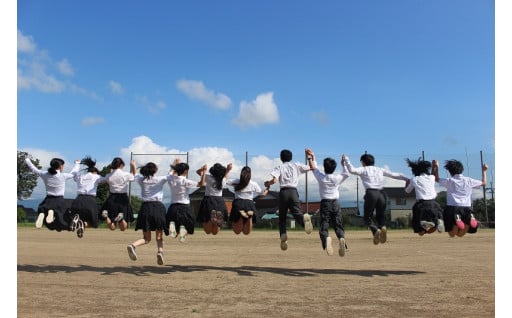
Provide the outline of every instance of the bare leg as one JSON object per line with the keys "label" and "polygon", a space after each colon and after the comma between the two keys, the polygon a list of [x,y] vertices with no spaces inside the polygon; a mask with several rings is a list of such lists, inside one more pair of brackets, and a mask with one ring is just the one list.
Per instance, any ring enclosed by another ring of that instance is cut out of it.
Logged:
{"label": "bare leg", "polygon": [[243,220],[241,217],[238,221],[232,224],[233,232],[237,234],[240,234],[242,232],[243,226]]}
{"label": "bare leg", "polygon": [[249,217],[243,225],[243,232],[246,236],[247,235],[251,232],[252,226],[252,217]]}

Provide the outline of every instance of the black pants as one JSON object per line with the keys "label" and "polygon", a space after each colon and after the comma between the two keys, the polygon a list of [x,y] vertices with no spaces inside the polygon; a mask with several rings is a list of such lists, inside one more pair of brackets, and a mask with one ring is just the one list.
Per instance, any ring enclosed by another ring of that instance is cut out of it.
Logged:
{"label": "black pants", "polygon": [[[364,198],[364,214],[363,218],[365,223],[374,235],[378,228],[379,229],[385,226],[385,212],[387,205],[387,197],[386,193],[382,190],[374,189],[367,189]],[[376,213],[376,218],[377,226],[372,222],[372,216],[374,209]]]}
{"label": "black pants", "polygon": [[300,206],[299,196],[296,188],[281,188],[279,195],[279,231],[280,235],[286,232],[286,223],[288,210],[289,210],[298,224],[304,227],[303,214],[301,211]]}
{"label": "black pants", "polygon": [[321,221],[319,233],[323,249],[327,248],[326,247],[326,239],[328,236],[328,230],[329,226],[332,226],[338,239],[344,237],[344,228],[342,222],[341,210],[337,199],[330,200],[326,199],[322,199],[320,203],[320,213]]}

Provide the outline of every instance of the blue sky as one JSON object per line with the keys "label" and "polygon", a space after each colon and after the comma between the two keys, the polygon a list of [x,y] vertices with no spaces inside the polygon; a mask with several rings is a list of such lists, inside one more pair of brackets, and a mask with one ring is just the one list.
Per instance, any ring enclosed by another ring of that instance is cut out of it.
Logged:
{"label": "blue sky", "polygon": [[[292,150],[295,161],[304,162],[304,148],[311,147],[320,160],[328,156],[338,160],[346,152],[355,164],[365,151],[376,156],[376,165],[411,175],[404,158],[417,158],[424,153],[427,160],[459,159],[466,165],[465,175],[480,179],[480,150],[491,167],[489,178],[494,174],[495,138],[495,37],[494,2],[481,0],[305,1],[124,1],[21,1],[17,6],[17,149],[32,153],[46,169],[52,156],[63,158],[71,170],[73,160],[89,155],[96,159],[100,168],[119,155],[128,163],[131,154],[164,154],[189,153],[189,163],[194,170],[204,164],[234,162],[232,177],[237,177],[246,160],[253,170],[253,178],[260,183],[269,178],[269,173],[279,162],[279,151],[284,148]],[[139,166],[153,160],[165,174],[174,155],[162,156],[134,156]],[[355,200],[356,180],[353,176],[345,182],[340,194],[343,201]],[[312,175],[308,182],[308,199],[315,200],[318,195]],[[45,188],[38,186],[32,198],[43,198]],[[74,198],[74,185],[70,182],[67,194]],[[402,186],[403,182],[389,180],[388,186]]]}

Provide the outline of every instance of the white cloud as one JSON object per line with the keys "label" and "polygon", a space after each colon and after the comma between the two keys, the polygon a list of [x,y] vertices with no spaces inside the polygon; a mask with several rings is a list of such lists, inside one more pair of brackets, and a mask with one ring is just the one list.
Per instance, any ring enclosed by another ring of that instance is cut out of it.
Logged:
{"label": "white cloud", "polygon": [[100,124],[105,122],[105,121],[103,117],[87,117],[83,119],[82,118],[81,125],[85,127],[88,126],[90,126]]}
{"label": "white cloud", "polygon": [[73,83],[67,82],[58,76],[69,76],[74,75],[74,69],[71,64],[66,58],[62,59],[58,62],[53,61],[45,50],[38,49],[32,37],[25,35],[18,29],[18,38],[17,77],[17,90],[35,90],[44,93],[61,93],[67,91],[74,93],[78,93],[96,100],[103,100],[97,94],[81,87]]}
{"label": "white cloud", "polygon": [[19,29],[17,32],[17,50],[26,53],[32,53],[36,51],[36,45],[32,37],[23,35],[23,34]]}
{"label": "white cloud", "polygon": [[124,93],[124,90],[121,84],[112,80],[110,82],[109,80],[109,85],[110,89],[113,94],[119,95]]}
{"label": "white cloud", "polygon": [[242,128],[254,126],[253,127],[265,124],[274,124],[279,122],[279,115],[277,107],[273,99],[273,92],[268,92],[257,96],[256,99],[251,102],[242,101],[240,104],[240,108],[238,116],[232,120],[232,123]]}
{"label": "white cloud", "polygon": [[153,102],[149,100],[146,96],[138,96],[137,98],[136,96],[136,101],[142,105],[151,113],[156,114],[167,107],[166,103],[163,101],[159,101]]}
{"label": "white cloud", "polygon": [[187,95],[190,99],[200,101],[217,109],[224,110],[229,109],[232,103],[230,98],[226,95],[221,93],[217,93],[214,91],[206,88],[204,84],[200,81],[190,80],[178,80],[176,85],[179,90]]}
{"label": "white cloud", "polygon": [[69,76],[74,75],[74,71],[73,68],[67,59],[64,59],[59,62],[57,62],[57,67],[61,74]]}

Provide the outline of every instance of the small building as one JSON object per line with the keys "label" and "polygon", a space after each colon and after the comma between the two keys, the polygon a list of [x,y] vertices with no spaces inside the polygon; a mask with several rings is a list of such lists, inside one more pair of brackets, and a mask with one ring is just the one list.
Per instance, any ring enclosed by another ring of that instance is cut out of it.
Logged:
{"label": "small building", "polygon": [[388,198],[387,203],[387,211],[386,212],[390,214],[390,219],[392,222],[397,220],[399,218],[405,218],[411,220],[412,218],[412,208],[416,201],[416,197],[414,189],[411,193],[406,193],[404,187],[385,187],[384,190],[386,193]]}

